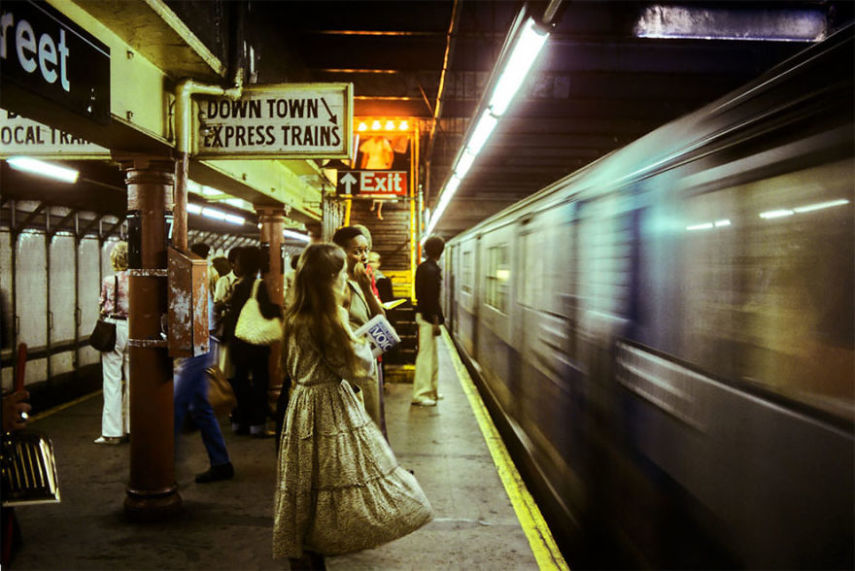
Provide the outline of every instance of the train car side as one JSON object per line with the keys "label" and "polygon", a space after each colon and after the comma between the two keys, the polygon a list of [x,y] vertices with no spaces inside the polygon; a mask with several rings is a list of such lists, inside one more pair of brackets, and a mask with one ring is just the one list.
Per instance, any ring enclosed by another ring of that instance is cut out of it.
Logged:
{"label": "train car side", "polygon": [[447,311],[453,336],[480,374],[483,390],[502,420],[555,525],[587,546],[617,546],[622,554],[608,563],[652,566],[851,567],[853,550],[853,322],[854,224],[852,33],[851,27],[735,93],[650,134],[451,240],[446,258]]}

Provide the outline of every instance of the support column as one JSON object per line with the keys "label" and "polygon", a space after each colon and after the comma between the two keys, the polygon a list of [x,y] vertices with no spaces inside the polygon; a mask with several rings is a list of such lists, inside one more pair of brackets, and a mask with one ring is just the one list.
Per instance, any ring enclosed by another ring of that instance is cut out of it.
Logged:
{"label": "support column", "polygon": [[128,200],[129,288],[130,419],[131,429],[130,454],[130,478],[124,505],[125,514],[134,521],[150,521],[163,519],[179,513],[182,501],[178,491],[174,469],[173,397],[172,362],[167,353],[166,339],[161,335],[161,323],[168,311],[167,290],[167,247],[173,207],[172,198],[175,175],[175,162],[157,157],[135,156],[121,161],[126,179]]}
{"label": "support column", "polygon": [[284,275],[282,265],[281,249],[283,241],[283,234],[285,215],[284,209],[277,207],[263,207],[257,206],[256,208],[261,226],[260,233],[260,240],[263,246],[267,247],[269,263],[265,279],[272,301],[282,306],[284,302]]}
{"label": "support column", "polygon": [[[285,212],[281,207],[255,206],[261,227],[260,232],[260,239],[263,248],[267,247],[268,265],[268,270],[264,277],[272,302],[284,307],[284,276],[281,253],[282,249]],[[282,387],[282,383],[284,376],[281,368],[282,342],[276,342],[271,347],[269,365],[270,380],[268,394],[268,403],[271,410],[275,410],[277,400]]]}

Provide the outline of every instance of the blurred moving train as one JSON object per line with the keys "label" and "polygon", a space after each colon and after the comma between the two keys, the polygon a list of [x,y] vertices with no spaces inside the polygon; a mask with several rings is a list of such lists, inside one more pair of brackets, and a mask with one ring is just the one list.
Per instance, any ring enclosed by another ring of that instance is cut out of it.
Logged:
{"label": "blurred moving train", "polygon": [[853,400],[855,304],[855,230],[855,138],[853,134],[853,30],[850,26],[780,65],[761,78],[690,115],[662,127],[451,239],[444,254],[445,300],[448,327],[511,442],[550,521],[566,542],[571,567],[806,568],[853,567]]}

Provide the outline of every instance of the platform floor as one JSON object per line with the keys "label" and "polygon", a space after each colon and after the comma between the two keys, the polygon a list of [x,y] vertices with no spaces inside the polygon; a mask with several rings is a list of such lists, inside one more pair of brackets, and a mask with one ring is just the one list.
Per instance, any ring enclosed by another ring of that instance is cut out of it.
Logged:
{"label": "platform floor", "polygon": [[[227,444],[237,474],[233,480],[202,485],[194,483],[194,474],[207,469],[207,458],[198,433],[184,435],[176,473],[184,508],[182,514],[169,521],[152,524],[129,523],[122,510],[128,476],[128,446],[104,447],[92,444],[100,428],[101,394],[97,394],[31,422],[31,428],[49,433],[56,449],[62,498],[59,504],[19,507],[17,511],[25,543],[10,567],[23,569],[288,569],[288,562],[271,559],[272,507],[275,473],[274,441],[233,436],[222,418]],[[531,529],[530,514],[519,516],[518,491],[507,491],[499,474],[508,468],[498,466],[478,422],[477,405],[470,404],[473,392],[459,377],[460,368],[446,335],[440,346],[440,392],[446,396],[436,408],[410,406],[412,384],[389,384],[386,394],[386,414],[390,441],[400,463],[414,472],[434,507],[435,518],[431,523],[409,536],[373,550],[326,559],[329,570],[392,569],[527,569],[564,567],[555,552],[543,557],[543,529]]]}

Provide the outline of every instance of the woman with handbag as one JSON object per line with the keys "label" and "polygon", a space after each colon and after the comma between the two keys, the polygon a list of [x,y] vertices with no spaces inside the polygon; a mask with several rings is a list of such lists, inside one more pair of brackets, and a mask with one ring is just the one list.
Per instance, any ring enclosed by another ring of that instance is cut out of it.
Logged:
{"label": "woman with handbag", "polygon": [[130,433],[129,404],[129,354],[127,345],[128,335],[128,244],[121,240],[114,247],[110,255],[110,263],[116,275],[105,277],[102,282],[99,303],[101,318],[106,322],[115,325],[115,344],[112,350],[102,352],[103,397],[104,401],[101,434],[93,443],[104,445],[115,445],[127,441]]}
{"label": "woman with handbag", "polygon": [[268,432],[265,425],[268,414],[267,394],[269,383],[269,371],[268,366],[271,344],[281,339],[281,324],[282,310],[280,306],[272,302],[264,281],[257,277],[261,266],[261,251],[254,247],[241,248],[236,261],[236,274],[241,277],[235,284],[229,303],[232,318],[227,320],[225,335],[229,340],[228,350],[235,370],[233,384],[237,405],[232,414],[232,428],[235,433],[246,434],[261,438],[271,436],[273,432]]}
{"label": "woman with handbag", "polygon": [[348,323],[347,311],[341,305],[347,282],[346,255],[337,245],[320,243],[309,245],[300,258],[295,278],[295,296],[285,315],[285,371],[293,379],[294,387],[286,413],[285,426],[280,443],[274,510],[273,553],[275,558],[289,557],[292,569],[324,568],[323,555],[341,554],[372,548],[409,534],[428,522],[432,516],[430,505],[414,476],[400,466],[382,434],[358,402],[350,383],[374,378],[375,363],[369,344],[354,337]]}

